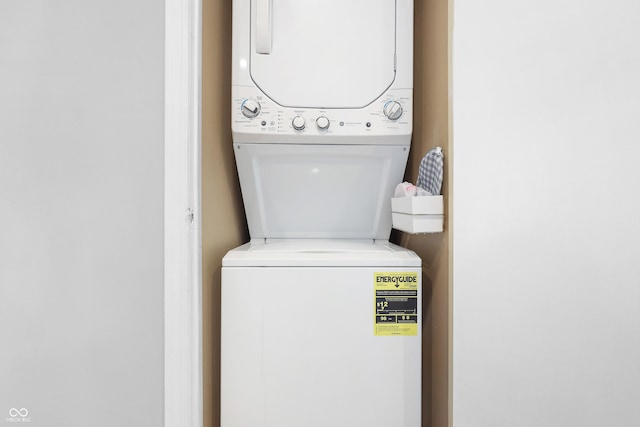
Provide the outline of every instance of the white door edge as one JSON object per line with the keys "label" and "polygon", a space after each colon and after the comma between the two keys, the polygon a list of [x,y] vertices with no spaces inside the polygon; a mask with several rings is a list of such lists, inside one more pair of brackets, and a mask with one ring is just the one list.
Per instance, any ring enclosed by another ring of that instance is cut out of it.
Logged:
{"label": "white door edge", "polygon": [[165,225],[165,276],[164,280],[165,362],[164,394],[165,398],[165,427],[201,427],[203,423],[202,346],[201,235],[201,159],[201,41],[202,0],[165,0]]}

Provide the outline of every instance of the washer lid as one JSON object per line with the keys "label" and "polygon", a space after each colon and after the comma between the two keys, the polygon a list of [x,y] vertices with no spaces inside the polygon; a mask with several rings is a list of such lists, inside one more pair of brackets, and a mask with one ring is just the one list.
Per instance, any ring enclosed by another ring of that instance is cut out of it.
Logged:
{"label": "washer lid", "polygon": [[252,0],[250,69],[252,78],[258,87],[269,97],[282,106],[297,108],[362,108],[381,96],[392,83],[395,75],[396,1],[392,0]]}
{"label": "washer lid", "polygon": [[358,241],[327,239],[321,240],[275,240],[266,242],[262,239],[256,239],[246,244],[228,252],[222,260],[223,267],[311,267],[315,266],[328,267],[421,267],[421,260],[413,251],[385,241]]}

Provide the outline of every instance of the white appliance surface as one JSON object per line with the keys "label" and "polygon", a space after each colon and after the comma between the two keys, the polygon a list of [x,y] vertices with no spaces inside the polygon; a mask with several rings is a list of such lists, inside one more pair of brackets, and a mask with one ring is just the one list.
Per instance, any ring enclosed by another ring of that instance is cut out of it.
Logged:
{"label": "white appliance surface", "polygon": [[[395,38],[396,26],[395,1],[385,0],[326,0],[320,1],[252,0],[250,73],[253,80],[260,89],[279,105],[296,108],[362,108],[381,96],[391,85],[395,77]],[[270,39],[271,45],[267,53],[259,53],[258,45],[266,38]],[[260,3],[271,3],[271,9],[260,7]],[[267,22],[264,27],[260,25],[263,20]]]}
{"label": "white appliance surface", "polygon": [[400,267],[421,267],[421,259],[412,251],[386,241],[373,242],[369,241],[335,240],[328,239],[312,240],[308,239],[294,240],[280,240],[266,241],[262,239],[255,239],[250,242],[228,252],[223,259],[223,267],[301,267],[318,266],[341,267],[375,267],[379,266]]}
{"label": "white appliance surface", "polygon": [[388,239],[391,231],[391,208],[390,203],[395,185],[402,181],[404,168],[409,152],[408,147],[395,146],[252,144],[233,144],[251,238],[305,238]]}
{"label": "white appliance surface", "polygon": [[233,8],[232,130],[236,159],[251,238],[291,238],[388,239],[391,231],[390,200],[394,186],[403,180],[410,143],[412,126],[413,0],[329,0],[322,2],[296,2],[281,0],[234,0]]}
{"label": "white appliance surface", "polygon": [[[416,427],[420,426],[421,380],[421,312],[418,308],[418,332],[416,336],[374,336],[374,273],[387,272],[420,273],[420,259],[410,251],[391,245],[356,242],[278,242],[246,245],[229,253],[222,269],[221,360],[221,427],[349,427],[356,426],[379,427]],[[299,267],[264,266],[283,264],[284,260]],[[307,266],[324,259],[321,267]],[[418,307],[421,307],[420,283],[418,289]]]}
{"label": "white appliance surface", "polygon": [[[366,0],[309,2],[278,0],[233,0],[232,128],[235,154],[252,242],[230,251],[223,259],[221,302],[221,427],[353,427],[419,427],[421,415],[421,261],[413,252],[387,242],[391,225],[390,201],[394,186],[403,179],[412,131],[413,0]],[[378,311],[383,293],[390,292],[389,304],[410,304],[405,318]],[[415,288],[380,290],[380,278],[412,277]],[[410,332],[380,336],[397,327]]]}
{"label": "white appliance surface", "polygon": [[268,143],[287,143],[314,142],[336,144],[410,144],[412,126],[413,48],[413,0],[326,0],[321,2],[274,0],[233,0],[232,84],[232,127],[234,142]]}
{"label": "white appliance surface", "polygon": [[[232,92],[232,124],[233,138],[235,142],[265,143],[307,143],[409,145],[412,131],[412,89],[392,89],[366,107],[358,109],[287,108],[279,105],[255,87],[234,86]],[[385,107],[395,103],[400,104],[402,114],[397,120],[391,120],[384,115]],[[260,111],[256,117],[248,118],[242,112],[243,106],[250,102],[254,103]],[[327,129],[320,128],[318,122],[326,119]],[[297,129],[293,127],[294,120],[299,121],[303,128]]]}

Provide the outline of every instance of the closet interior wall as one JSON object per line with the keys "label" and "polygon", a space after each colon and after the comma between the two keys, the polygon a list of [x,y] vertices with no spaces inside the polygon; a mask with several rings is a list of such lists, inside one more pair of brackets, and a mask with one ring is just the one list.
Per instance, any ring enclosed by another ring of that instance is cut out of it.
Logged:
{"label": "closet interior wall", "polygon": [[227,251],[249,240],[232,147],[230,101],[231,83],[231,0],[203,0],[202,105],[202,197],[203,319],[203,341],[204,427],[218,427],[220,416],[220,306],[221,260]]}
{"label": "closet interior wall", "polygon": [[405,179],[413,183],[417,181],[418,169],[423,156],[431,149],[437,146],[442,147],[444,155],[444,173],[443,192],[445,200],[445,220],[443,233],[413,235],[393,231],[392,241],[415,251],[423,260],[423,412],[422,425],[426,427],[445,427],[449,426],[450,335],[451,331],[449,314],[451,287],[450,262],[450,211],[448,207],[451,196],[450,189],[450,110],[449,100],[450,82],[450,45],[449,0],[416,0],[414,4],[414,120],[412,146]]}

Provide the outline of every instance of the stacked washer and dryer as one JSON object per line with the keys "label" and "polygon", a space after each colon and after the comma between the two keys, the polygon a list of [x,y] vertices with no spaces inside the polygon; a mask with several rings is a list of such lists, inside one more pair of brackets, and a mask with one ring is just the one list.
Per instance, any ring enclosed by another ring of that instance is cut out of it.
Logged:
{"label": "stacked washer and dryer", "polygon": [[421,261],[415,253],[390,243],[391,219],[390,201],[395,186],[402,181],[409,152],[412,128],[413,0],[233,0],[232,126],[234,150],[251,241],[225,254],[222,267],[221,350],[221,427],[419,427],[421,412]]}

